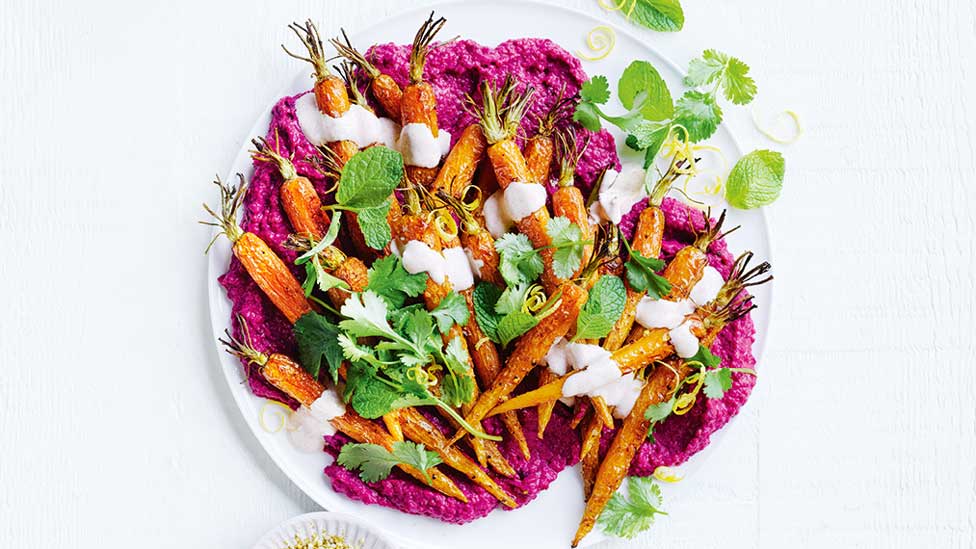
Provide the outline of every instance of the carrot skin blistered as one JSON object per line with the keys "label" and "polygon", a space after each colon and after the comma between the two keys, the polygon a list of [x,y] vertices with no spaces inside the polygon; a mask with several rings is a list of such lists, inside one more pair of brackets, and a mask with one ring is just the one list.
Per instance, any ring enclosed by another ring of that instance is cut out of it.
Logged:
{"label": "carrot skin blistered", "polygon": [[573,278],[579,275],[585,265],[589,263],[593,251],[594,231],[589,222],[589,217],[583,196],[579,188],[574,186],[565,186],[556,190],[552,196],[553,214],[558,217],[565,217],[581,229],[583,239],[590,242],[584,246],[580,266],[574,274]]}
{"label": "carrot skin blistered", "polygon": [[679,250],[665,268],[662,274],[672,285],[672,290],[664,299],[678,301],[688,298],[692,289],[701,279],[705,268],[708,264],[708,257],[703,251],[694,246],[687,246]]}
{"label": "carrot skin blistered", "polygon": [[290,323],[294,323],[303,315],[313,310],[306,297],[301,285],[285,264],[264,241],[252,233],[244,233],[233,245],[233,252],[255,282]]}
{"label": "carrot skin blistered", "polygon": [[452,196],[459,197],[467,186],[472,182],[477,168],[484,154],[487,144],[480,126],[475,123],[465,128],[444,161],[431,187],[433,191],[443,190]]}
{"label": "carrot skin blistered", "polygon": [[551,136],[537,135],[528,140],[525,146],[524,155],[528,170],[531,175],[531,181],[547,184],[550,176],[552,162],[555,150],[555,145]]}
{"label": "carrot skin blistered", "polygon": [[384,74],[380,74],[371,81],[370,90],[384,112],[391,119],[398,124],[401,123],[401,108],[403,95],[403,91],[391,76]]}
{"label": "carrot skin blistered", "polygon": [[328,228],[329,220],[328,215],[324,212],[320,198],[309,180],[304,177],[297,177],[283,182],[280,191],[282,206],[295,233],[309,237],[317,241],[322,239]]}
{"label": "carrot skin blistered", "polygon": [[330,75],[316,80],[313,90],[317,105],[321,113],[334,118],[338,118],[344,115],[351,107],[351,103],[345,81],[341,77]]}
{"label": "carrot skin blistered", "polygon": [[498,184],[501,189],[505,189],[513,182],[534,182],[523,155],[514,139],[505,139],[488,147],[487,152]]}

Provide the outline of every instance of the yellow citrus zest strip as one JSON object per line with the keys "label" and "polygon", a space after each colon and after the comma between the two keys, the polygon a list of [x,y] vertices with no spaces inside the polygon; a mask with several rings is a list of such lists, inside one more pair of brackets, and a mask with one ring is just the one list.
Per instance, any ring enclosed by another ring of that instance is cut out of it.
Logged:
{"label": "yellow citrus zest strip", "polygon": [[[259,424],[264,431],[273,434],[280,432],[284,428],[288,416],[293,412],[289,407],[279,402],[273,401],[266,401],[261,408],[259,412]],[[277,421],[274,428],[270,428],[266,420],[266,416],[274,407],[278,408],[275,412],[273,416]]]}
{"label": "yellow citrus zest strip", "polygon": [[427,222],[431,222],[442,241],[450,241],[455,239],[458,235],[458,226],[454,219],[447,210],[442,208],[430,212]]}
{"label": "yellow citrus zest strip", "polygon": [[542,287],[537,284],[533,284],[527,291],[525,300],[522,307],[522,312],[533,314],[539,311],[546,303],[548,299]]}
{"label": "yellow citrus zest strip", "polygon": [[676,483],[683,480],[684,476],[678,472],[678,470],[672,467],[664,466],[659,466],[654,470],[653,475],[659,481],[667,483]]}
{"label": "yellow citrus zest strip", "polygon": [[577,57],[587,61],[598,61],[607,58],[615,47],[615,31],[611,28],[607,26],[597,26],[590,31],[586,37],[586,45],[590,52],[597,54],[595,55],[589,55],[577,50],[575,53]]}
{"label": "yellow citrus zest strip", "polygon": [[755,109],[752,109],[751,112],[753,124],[760,133],[775,143],[784,144],[792,144],[799,140],[804,131],[799,115],[794,110],[785,110],[779,113],[770,120],[776,120],[784,116],[791,119],[795,129],[792,135],[788,137],[782,137],[778,136],[772,131],[761,124]]}
{"label": "yellow citrus zest strip", "polygon": [[[623,9],[630,0],[619,0],[619,2],[611,4],[606,0],[597,0],[600,7],[608,11],[619,11]],[[635,5],[637,0],[634,0]]]}

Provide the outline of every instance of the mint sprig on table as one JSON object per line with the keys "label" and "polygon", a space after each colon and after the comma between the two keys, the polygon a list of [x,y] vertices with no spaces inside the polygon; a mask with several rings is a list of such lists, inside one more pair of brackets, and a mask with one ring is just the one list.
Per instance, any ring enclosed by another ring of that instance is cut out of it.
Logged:
{"label": "mint sprig on table", "polygon": [[387,478],[393,467],[401,464],[410,466],[421,472],[428,484],[432,481],[427,471],[442,462],[437,453],[428,450],[421,444],[410,442],[398,442],[393,442],[392,451],[380,445],[367,443],[347,443],[341,449],[336,461],[341,466],[351,471],[360,470],[359,477],[365,482],[375,482]]}
{"label": "mint sprig on table", "polygon": [[651,477],[640,477],[632,476],[627,478],[627,489],[628,493],[625,497],[621,492],[615,493],[600,516],[598,522],[606,533],[612,535],[629,539],[650,528],[653,524],[657,515],[668,515],[661,509],[663,499],[660,488]]}
{"label": "mint sprig on table", "polygon": [[[605,76],[596,75],[581,85],[580,100],[572,118],[588,130],[599,131],[604,121],[616,126],[627,133],[626,144],[632,149],[644,152],[644,169],[651,166],[669,135],[680,131],[679,137],[695,143],[708,139],[716,132],[724,117],[719,97],[736,105],[745,105],[753,101],[758,87],[749,73],[749,66],[739,59],[710,48],[689,63],[688,75],[682,81],[688,88],[676,101],[657,70],[648,61],[633,61],[622,74],[617,87],[617,97],[628,112],[621,115],[608,114],[601,108],[611,97],[609,82]],[[783,164],[781,155],[770,151],[758,151],[756,155],[736,166],[727,188],[727,199],[732,206],[742,209],[749,209],[769,204],[778,197],[782,185]]]}

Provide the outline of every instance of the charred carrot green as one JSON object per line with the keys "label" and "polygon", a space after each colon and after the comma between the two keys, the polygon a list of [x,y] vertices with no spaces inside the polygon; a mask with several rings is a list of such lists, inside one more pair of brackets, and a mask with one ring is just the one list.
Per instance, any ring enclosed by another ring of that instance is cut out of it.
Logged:
{"label": "charred carrot green", "polygon": [[[434,19],[433,11],[430,16],[422,25],[415,36],[410,54],[409,83],[403,91],[401,103],[401,121],[404,126],[414,123],[421,123],[427,126],[435,138],[439,135],[436,107],[436,99],[432,85],[424,80],[423,74],[427,56],[434,38],[447,22],[445,18]],[[438,168],[428,168],[417,166],[406,166],[407,177],[412,183],[430,187],[437,176]]]}
{"label": "charred carrot green", "polygon": [[224,184],[218,177],[214,182],[221,192],[221,206],[219,214],[204,203],[204,208],[216,221],[202,223],[218,227],[221,231],[210,244],[222,235],[227,237],[232,244],[232,252],[258,286],[285,317],[293,323],[304,314],[312,310],[301,285],[285,264],[265,242],[255,234],[243,231],[236,220],[237,212],[241,205],[247,189],[247,185],[243,175],[238,174],[239,182],[238,186]]}
{"label": "charred carrot green", "polygon": [[[300,366],[287,356],[278,353],[266,354],[256,351],[251,344],[246,325],[241,316],[239,320],[244,339],[239,340],[232,337],[229,332],[225,332],[227,339],[220,341],[227,346],[229,352],[248,364],[255,364],[264,378],[271,384],[304,406],[310,406],[327,390]],[[343,415],[329,421],[336,429],[358,442],[377,444],[391,450],[396,439],[374,423],[361,417],[350,409]],[[440,492],[466,503],[468,499],[452,480],[435,467],[429,470],[432,487]],[[401,464],[397,467],[422,483],[428,484],[424,473],[411,466]]]}
{"label": "charred carrot green", "polygon": [[[341,78],[331,73],[328,66],[328,59],[325,55],[323,44],[316,27],[311,20],[307,20],[304,25],[297,23],[292,23],[289,27],[297,36],[307,51],[307,57],[293,53],[282,44],[282,49],[291,57],[310,63],[313,68],[314,85],[312,90],[318,107],[321,113],[334,118],[342,117],[350,108],[351,104],[345,81]],[[358,151],[358,146],[353,141],[341,141],[334,143],[328,144],[342,160],[343,164]]]}
{"label": "charred carrot green", "polygon": [[330,40],[339,55],[356,65],[368,79],[370,92],[380,106],[386,116],[398,123],[401,123],[401,106],[403,91],[392,77],[380,71],[360,52],[352,45],[344,29],[341,29],[342,40],[337,37]]}
{"label": "charred carrot green", "polygon": [[257,138],[251,141],[255,148],[251,152],[252,158],[257,161],[269,163],[276,167],[283,180],[280,190],[280,200],[294,232],[320,241],[328,229],[329,219],[322,207],[321,200],[308,178],[299,175],[292,161],[270,145],[265,138]]}

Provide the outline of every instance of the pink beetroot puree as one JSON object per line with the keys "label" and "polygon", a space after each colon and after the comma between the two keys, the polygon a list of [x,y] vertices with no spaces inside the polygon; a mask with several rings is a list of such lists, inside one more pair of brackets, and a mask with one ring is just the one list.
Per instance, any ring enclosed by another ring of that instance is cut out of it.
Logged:
{"label": "pink beetroot puree", "polygon": [[[461,106],[466,94],[477,95],[477,85],[483,78],[498,84],[508,72],[537,88],[536,100],[522,125],[523,135],[533,135],[539,114],[547,111],[564,85],[567,94],[575,94],[586,77],[575,57],[548,40],[520,38],[489,49],[464,39],[431,52],[425,74],[437,94],[439,126],[457,137],[473,120]],[[387,480],[366,484],[354,473],[332,464],[324,469],[335,490],[364,503],[378,504],[455,523],[465,523],[484,516],[496,507],[496,501],[485,491],[441,464],[440,469],[451,475],[470,500],[467,505],[421,486],[396,470]],[[644,443],[633,463],[631,474],[648,475],[659,465],[678,465],[708,445],[712,433],[724,426],[746,401],[755,383],[755,377],[735,373],[733,388],[720,400],[701,399],[692,411],[683,416],[670,418],[655,429],[656,444]],[[537,438],[535,409],[519,413],[532,451],[532,459],[526,463],[511,440],[504,441],[502,450],[520,475],[517,479],[495,478],[522,506],[547,487],[561,470],[578,462],[579,434],[569,428],[570,410],[559,405],[542,441]],[[254,344],[259,351],[284,353],[294,357],[296,349],[289,324],[253,283],[235,259],[220,280],[233,304],[233,313],[245,316]],[[290,230],[278,200],[280,177],[269,166],[257,164],[245,202],[244,229],[256,233],[290,264],[296,255],[281,246]],[[310,178],[322,193],[328,185],[303,159],[315,151],[302,134],[294,114],[294,97],[285,97],[274,107],[267,139],[294,157],[299,173]],[[742,318],[724,329],[711,348],[727,367],[748,368],[756,364],[750,349],[755,335],[751,318]],[[701,229],[704,222],[703,214],[669,198],[662,204],[667,223],[663,248],[666,259],[693,240],[692,228]],[[605,131],[595,134],[576,128],[591,137],[579,167],[578,183],[587,190],[599,172],[609,166],[620,167],[612,138]],[[382,44],[369,50],[377,68],[406,84],[408,47]],[[712,266],[727,277],[734,259],[722,241],[707,250]],[[296,405],[252,371],[248,371],[248,382],[256,395]],[[348,439],[340,434],[325,440],[325,450],[334,456]],[[629,235],[643,202],[622,223],[623,230]],[[502,432],[491,418],[485,425],[492,433]],[[613,432],[605,432],[602,447],[604,452]]]}

